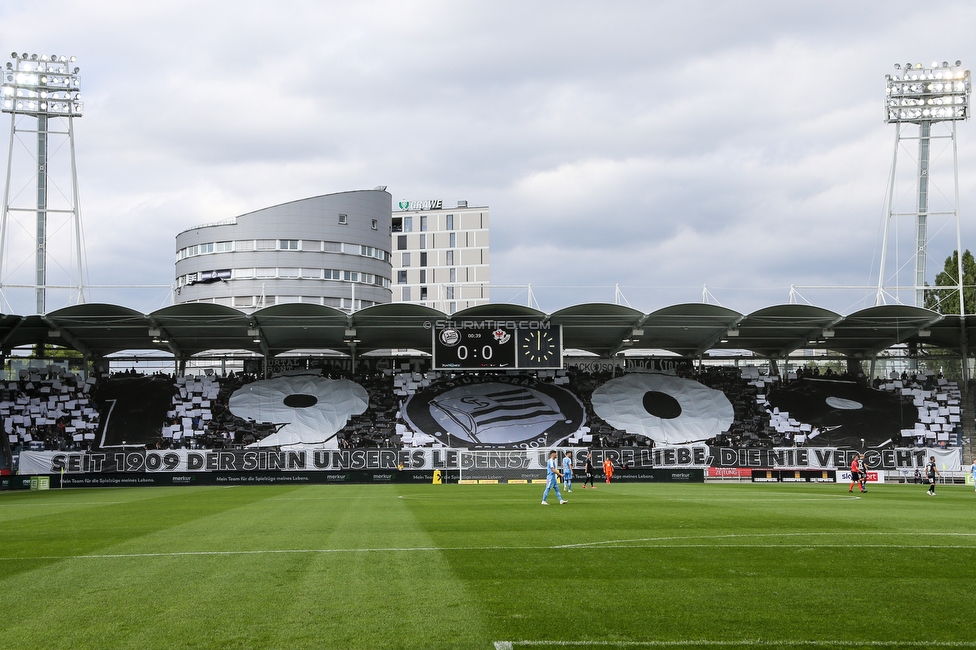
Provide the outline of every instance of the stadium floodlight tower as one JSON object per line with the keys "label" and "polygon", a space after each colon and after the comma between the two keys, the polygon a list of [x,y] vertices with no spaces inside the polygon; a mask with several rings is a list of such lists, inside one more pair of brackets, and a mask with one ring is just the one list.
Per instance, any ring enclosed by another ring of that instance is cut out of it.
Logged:
{"label": "stadium floodlight tower", "polygon": [[[886,261],[889,239],[889,228],[895,216],[915,216],[914,285],[915,306],[925,307],[925,280],[928,216],[938,214],[955,216],[958,257],[958,288],[960,299],[960,313],[964,314],[962,275],[961,232],[959,210],[958,160],[956,142],[956,123],[970,118],[971,73],[961,68],[962,62],[957,60],[953,66],[946,62],[927,67],[920,63],[895,64],[895,73],[886,76],[885,122],[896,126],[894,154],[889,181],[878,287],[875,304],[884,304]],[[950,139],[952,153],[954,192],[954,202],[951,210],[932,212],[929,205],[930,165],[930,151],[932,139]],[[916,202],[915,212],[896,212],[894,207],[896,171],[901,140],[918,139]],[[932,135],[932,125],[941,122],[949,126],[947,135]],[[917,125],[917,135],[905,134],[905,125]]]}
{"label": "stadium floodlight tower", "polygon": [[[80,90],[79,68],[74,65],[76,56],[21,54],[14,52],[5,67],[0,88],[0,111],[12,115],[2,218],[0,218],[0,282],[2,282],[3,265],[6,252],[9,217],[12,211],[36,212],[35,253],[35,277],[34,284],[37,314],[45,314],[46,306],[48,241],[47,225],[49,212],[68,212],[73,216],[77,264],[77,293],[79,302],[83,302],[82,255],[82,239],[73,127],[73,120],[83,114]],[[20,208],[11,206],[10,187],[15,136],[18,131],[26,133],[36,132],[36,207]],[[67,135],[70,145],[71,193],[69,210],[52,209],[48,202],[49,152],[49,138],[50,134]],[[50,118],[63,118],[67,131],[53,131],[49,129]],[[36,129],[29,129],[19,117],[36,118]]]}

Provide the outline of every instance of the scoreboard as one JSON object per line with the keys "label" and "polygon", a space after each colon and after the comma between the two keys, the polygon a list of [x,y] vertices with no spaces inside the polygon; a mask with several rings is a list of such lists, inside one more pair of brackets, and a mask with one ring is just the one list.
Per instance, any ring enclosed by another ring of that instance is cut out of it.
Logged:
{"label": "scoreboard", "polygon": [[522,320],[518,321],[437,321],[433,328],[433,368],[442,370],[459,369],[557,369],[562,367],[562,343],[561,328],[544,321]]}

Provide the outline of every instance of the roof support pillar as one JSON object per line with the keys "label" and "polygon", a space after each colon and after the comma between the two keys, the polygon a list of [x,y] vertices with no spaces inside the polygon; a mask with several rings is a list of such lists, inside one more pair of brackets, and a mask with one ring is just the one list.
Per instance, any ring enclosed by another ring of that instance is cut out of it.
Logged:
{"label": "roof support pillar", "polygon": [[961,372],[964,392],[968,394],[969,369],[968,366],[968,338],[966,326],[966,319],[964,315],[960,317],[960,350],[962,366]]}

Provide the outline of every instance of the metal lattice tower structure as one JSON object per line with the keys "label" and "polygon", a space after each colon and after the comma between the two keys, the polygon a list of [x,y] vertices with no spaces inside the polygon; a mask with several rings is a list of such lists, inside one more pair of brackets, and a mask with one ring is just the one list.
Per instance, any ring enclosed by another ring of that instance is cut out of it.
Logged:
{"label": "metal lattice tower structure", "polygon": [[[71,288],[77,292],[77,302],[84,302],[83,265],[83,248],[74,137],[74,118],[83,116],[80,89],[79,68],[74,66],[76,58],[72,56],[21,54],[14,52],[5,67],[0,88],[0,111],[12,115],[2,215],[0,219],[0,292],[5,287],[31,287],[35,289],[36,313],[45,315],[48,284],[48,215],[53,212],[68,213],[73,217],[75,253],[77,257],[77,279]],[[4,266],[7,262],[8,232],[11,212],[36,212],[35,245],[35,272],[33,285],[4,284]],[[16,133],[36,133],[36,201],[34,206],[22,207],[11,205],[11,174]],[[49,206],[50,135],[67,136],[70,147],[71,194],[68,209],[56,209]],[[66,130],[56,130],[58,122],[66,124]]]}
{"label": "metal lattice tower structure", "polygon": [[[959,205],[958,160],[956,142],[956,124],[970,118],[971,75],[969,70],[962,70],[960,60],[953,65],[945,62],[927,67],[919,63],[895,64],[895,74],[886,75],[885,123],[896,125],[894,151],[888,187],[886,213],[878,284],[875,305],[884,304],[886,292],[886,273],[890,228],[895,217],[911,216],[915,218],[914,277],[913,285],[915,306],[925,307],[925,283],[929,216],[939,214],[955,217],[958,258],[958,289],[960,297],[960,314],[964,314],[961,233]],[[954,191],[952,210],[931,212],[929,205],[930,189],[930,152],[933,139],[951,139]],[[918,146],[915,211],[911,212],[898,212],[895,208],[895,191],[899,152],[903,140],[918,140]],[[947,135],[932,135],[932,125],[945,122],[949,128]],[[909,129],[913,125],[917,127],[917,133]]]}

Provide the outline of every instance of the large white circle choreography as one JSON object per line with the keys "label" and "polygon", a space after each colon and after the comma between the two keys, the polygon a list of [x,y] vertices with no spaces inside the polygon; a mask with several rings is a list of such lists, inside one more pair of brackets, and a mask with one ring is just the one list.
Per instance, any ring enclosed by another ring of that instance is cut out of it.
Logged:
{"label": "large white circle choreography", "polygon": [[707,440],[727,431],[734,421],[734,407],[723,393],[692,380],[661,374],[633,373],[609,381],[597,388],[592,395],[592,405],[595,413],[614,428],[650,438],[659,444],[683,444]]}
{"label": "large white circle choreography", "polygon": [[264,447],[303,444],[322,446],[326,448],[338,448],[336,433],[347,423],[351,416],[364,413],[368,405],[368,395],[365,389],[357,383],[344,379],[334,380],[315,375],[298,375],[257,381],[244,386],[233,393],[229,401],[229,410],[238,417],[262,423],[285,424],[276,432],[251,446]]}

